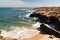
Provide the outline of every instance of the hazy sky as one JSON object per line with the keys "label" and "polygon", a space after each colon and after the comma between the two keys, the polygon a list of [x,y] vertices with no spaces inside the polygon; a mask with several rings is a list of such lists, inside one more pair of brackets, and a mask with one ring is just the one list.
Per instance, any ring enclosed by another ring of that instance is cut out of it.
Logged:
{"label": "hazy sky", "polygon": [[47,6],[60,6],[60,0],[0,0],[0,7],[34,7]]}

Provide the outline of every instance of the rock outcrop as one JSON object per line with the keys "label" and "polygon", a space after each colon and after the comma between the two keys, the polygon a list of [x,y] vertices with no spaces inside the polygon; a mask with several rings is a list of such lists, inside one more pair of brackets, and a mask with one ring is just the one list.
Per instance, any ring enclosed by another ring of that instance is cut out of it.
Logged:
{"label": "rock outcrop", "polygon": [[[55,19],[57,19],[58,21],[60,21],[60,7],[41,7],[41,8],[39,8],[34,12],[30,16],[30,17],[38,17],[42,22],[46,21],[45,22],[50,22],[50,20],[54,21],[56,23],[55,21],[56,21]],[[44,20],[44,21],[41,20]],[[56,18],[54,19],[54,18]],[[52,18],[53,18],[53,19]]]}
{"label": "rock outcrop", "polygon": [[60,38],[60,7],[39,7],[41,8],[36,8],[38,9],[29,16],[32,17],[37,17],[40,21],[38,22],[48,24],[54,24],[55,26],[53,29],[45,26],[44,24],[43,26],[41,25],[40,29],[43,31],[45,31],[45,33],[55,35],[55,36]]}
{"label": "rock outcrop", "polygon": [[59,38],[60,38],[60,32],[56,30],[51,28],[51,27],[44,25],[46,24],[42,24],[40,25],[41,27],[40,26],[41,33],[53,35]]}

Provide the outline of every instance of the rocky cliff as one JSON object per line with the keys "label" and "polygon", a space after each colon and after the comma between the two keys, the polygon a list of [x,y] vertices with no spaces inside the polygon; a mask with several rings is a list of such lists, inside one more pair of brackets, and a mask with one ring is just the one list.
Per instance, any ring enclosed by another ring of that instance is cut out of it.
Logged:
{"label": "rocky cliff", "polygon": [[[51,32],[51,34],[55,35],[55,34],[59,33],[60,34],[59,32],[60,32],[60,7],[40,7],[40,8],[37,8],[37,10],[31,14],[30,17],[37,17],[40,23],[53,24],[55,25],[54,30]],[[54,32],[54,31],[57,32],[57,33],[52,33],[52,32]],[[47,28],[45,27],[46,28],[44,31],[47,30],[48,31]],[[57,35],[57,36],[60,36],[60,35]],[[50,28],[49,31],[50,29],[53,30]],[[57,31],[55,31],[56,29]],[[58,33],[57,31],[59,31]],[[43,28],[44,29],[44,28]]]}
{"label": "rocky cliff", "polygon": [[[41,8],[36,8],[38,9],[29,16],[32,17],[37,17],[44,20],[49,21],[51,20],[48,20],[52,18],[53,20],[51,21],[60,21],[60,7],[39,7]],[[44,17],[45,17],[45,18],[44,19]],[[57,20],[54,20],[55,19]]]}

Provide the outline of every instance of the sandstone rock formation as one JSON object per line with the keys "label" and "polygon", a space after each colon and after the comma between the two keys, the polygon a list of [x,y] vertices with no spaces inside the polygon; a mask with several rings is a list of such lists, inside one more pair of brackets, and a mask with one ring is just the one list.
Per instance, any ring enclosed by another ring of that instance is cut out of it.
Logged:
{"label": "sandstone rock formation", "polygon": [[52,34],[56,36],[56,37],[60,37],[60,7],[39,7],[41,8],[36,8],[38,9],[29,16],[32,17],[37,17],[40,21],[39,20],[40,23],[53,24],[55,25],[54,29],[50,28],[47,27],[43,25],[40,29],[43,31],[45,31],[45,33],[50,34]]}
{"label": "sandstone rock formation", "polygon": [[58,19],[59,22],[60,20],[60,7],[41,7],[39,8],[29,16],[32,17],[37,17],[42,21],[43,20],[47,22],[49,22],[50,17],[54,17]]}

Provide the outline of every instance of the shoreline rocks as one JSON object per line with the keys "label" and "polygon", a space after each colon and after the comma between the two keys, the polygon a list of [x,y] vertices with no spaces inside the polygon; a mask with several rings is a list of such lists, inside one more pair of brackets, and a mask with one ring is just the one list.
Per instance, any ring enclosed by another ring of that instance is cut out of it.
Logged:
{"label": "shoreline rocks", "polygon": [[55,29],[52,29],[52,28],[45,25],[46,24],[42,24],[40,25],[41,27],[40,26],[41,33],[45,34],[54,35],[56,37],[60,38],[60,32]]}
{"label": "shoreline rocks", "polygon": [[39,28],[43,31],[45,31],[45,33],[49,34],[53,34],[55,36],[60,38],[60,7],[39,7],[41,8],[36,8],[38,9],[29,16],[32,17],[37,17],[40,23],[44,23],[49,25],[50,24],[54,24],[56,26],[52,29],[53,28],[49,28],[44,25],[42,25],[44,26]]}
{"label": "shoreline rocks", "polygon": [[[41,20],[39,21],[44,23],[47,22],[47,24],[50,23],[53,24],[51,23],[52,20],[54,22],[53,25],[55,23],[60,23],[60,7],[41,7],[39,8],[34,12],[31,14],[30,13],[30,17],[39,17],[37,18]],[[50,20],[51,20],[51,21],[50,21]]]}

